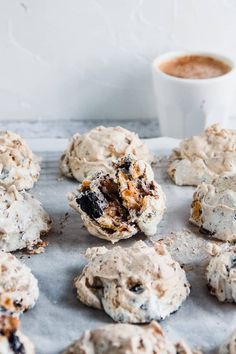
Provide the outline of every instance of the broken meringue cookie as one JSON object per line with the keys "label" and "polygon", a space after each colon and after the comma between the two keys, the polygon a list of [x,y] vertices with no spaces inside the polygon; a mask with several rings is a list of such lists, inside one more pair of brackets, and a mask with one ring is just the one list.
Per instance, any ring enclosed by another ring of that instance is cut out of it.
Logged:
{"label": "broken meringue cookie", "polygon": [[34,347],[30,340],[19,331],[19,318],[8,314],[0,313],[0,354],[35,354]]}
{"label": "broken meringue cookie", "polygon": [[18,190],[29,189],[33,187],[34,183],[38,180],[40,173],[40,167],[38,158],[33,154],[31,150],[23,139],[18,135],[12,132],[8,131],[0,131],[0,186],[8,187],[14,184]]}
{"label": "broken meringue cookie", "polygon": [[149,163],[154,162],[154,156],[148,149],[146,145],[142,143],[137,134],[134,133],[121,127],[107,127],[99,126],[82,135],[78,133],[73,136],[66,150],[61,158],[60,167],[63,174],[68,177],[72,177],[76,179],[80,182],[99,171],[106,173],[112,172],[113,168],[113,163],[118,159],[127,155],[131,155],[137,159],[141,159]]}
{"label": "broken meringue cookie", "polygon": [[225,241],[236,241],[236,174],[231,174],[229,175],[223,175],[213,180],[212,184],[207,184],[203,183],[199,185],[193,195],[193,199],[191,207],[191,213],[190,222],[191,222],[199,227],[200,231],[213,237]]}
{"label": "broken meringue cookie", "polygon": [[174,149],[172,154],[170,157],[170,164],[168,169],[168,173],[172,180],[178,185],[191,185],[196,186],[202,182],[211,183],[213,179],[224,173],[232,172],[236,173],[236,131],[230,130],[222,129],[217,125],[212,125],[204,131],[202,135],[189,138],[182,141],[178,149]]}
{"label": "broken meringue cookie", "polygon": [[75,279],[75,286],[77,290],[78,299],[88,306],[104,310],[115,322],[140,323],[146,323],[152,320],[159,320],[164,319],[172,313],[178,310],[189,294],[190,288],[185,272],[180,266],[170,255],[164,245],[156,243],[155,247],[148,247],[144,242],[140,241],[135,243],[132,247],[124,248],[117,246],[109,250],[104,247],[100,247],[87,251],[86,255],[89,261],[78,278]]}
{"label": "broken meringue cookie", "polygon": [[44,210],[41,205],[40,202],[28,193],[24,191],[18,192],[15,186],[11,186],[8,188],[0,187],[0,210],[1,214],[0,223],[0,250],[9,252],[25,248],[31,249],[38,244],[42,243],[41,236],[47,234],[51,228],[52,221],[48,214]]}
{"label": "broken meringue cookie", "polygon": [[129,324],[112,324],[92,330],[87,330],[80,339],[75,342],[65,350],[63,354],[109,354],[125,354],[129,353],[142,354],[148,354],[152,353],[159,354],[193,354],[193,352],[184,344],[179,343],[175,345],[167,339],[162,329],[157,322],[153,321],[148,325],[144,326],[137,326]]}
{"label": "broken meringue cookie", "polygon": [[34,306],[39,295],[38,283],[36,279],[31,272],[30,268],[25,265],[19,261],[16,257],[9,253],[0,252],[0,307],[8,310],[15,313],[20,313],[25,311]]}
{"label": "broken meringue cookie", "polygon": [[93,235],[111,241],[113,244],[121,239],[126,239],[141,231],[148,236],[154,235],[156,231],[157,226],[161,220],[165,209],[165,196],[160,185],[154,181],[154,175],[152,169],[149,164],[141,160],[134,160],[129,156],[119,160],[114,166],[114,174],[106,174],[100,173],[83,182],[76,192],[69,195],[69,205],[81,214],[81,217],[88,231]]}
{"label": "broken meringue cookie", "polygon": [[236,330],[235,330],[226,341],[221,347],[219,351],[219,354],[235,354],[236,352]]}
{"label": "broken meringue cookie", "polygon": [[232,247],[227,250],[222,250],[216,255],[212,257],[207,268],[206,275],[209,289],[211,294],[217,297],[220,302],[236,302],[236,247]]}

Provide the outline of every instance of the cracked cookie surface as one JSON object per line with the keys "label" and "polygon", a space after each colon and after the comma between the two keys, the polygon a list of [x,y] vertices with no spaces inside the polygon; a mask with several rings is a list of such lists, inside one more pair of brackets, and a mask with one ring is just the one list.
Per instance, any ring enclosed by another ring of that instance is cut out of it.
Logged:
{"label": "cracked cookie surface", "polygon": [[154,175],[151,166],[142,160],[135,160],[130,157],[126,157],[119,160],[114,166],[114,174],[99,174],[95,175],[90,179],[84,180],[82,184],[75,193],[69,194],[69,203],[72,208],[79,212],[84,223],[89,232],[93,235],[110,241],[113,243],[122,239],[126,239],[134,235],[139,231],[148,236],[154,235],[158,225],[161,220],[165,210],[165,196],[160,185],[154,181]]}
{"label": "cracked cookie surface", "polygon": [[66,150],[61,158],[60,167],[63,174],[68,177],[73,177],[79,181],[81,181],[99,171],[106,173],[112,172],[113,166],[112,164],[125,155],[131,155],[135,158],[144,160],[149,163],[154,162],[154,157],[143,142],[139,139],[138,135],[121,127],[107,127],[99,126],[82,135],[78,133],[73,136]]}
{"label": "cracked cookie surface", "polygon": [[89,261],[78,278],[76,278],[75,283],[79,300],[88,306],[104,310],[115,322],[144,323],[149,322],[152,320],[160,320],[165,318],[177,310],[189,295],[190,289],[185,272],[180,266],[170,255],[164,245],[156,242],[155,247],[148,247],[144,242],[140,241],[128,248],[114,247],[110,251],[105,247],[92,248],[87,250],[86,256]]}
{"label": "cracked cookie surface", "polygon": [[204,131],[202,135],[198,136],[194,136],[181,142],[179,148],[175,149],[170,157],[170,164],[168,169],[168,173],[172,180],[178,185],[191,185],[196,186],[203,182],[210,183],[217,177],[222,174],[232,172],[236,173],[236,131],[230,130],[222,129],[217,125],[212,125]]}
{"label": "cracked cookie surface", "polygon": [[40,174],[40,170],[39,159],[35,156],[31,150],[22,138],[18,135],[9,131],[0,131],[0,186],[8,187],[14,184],[18,190],[28,189],[32,188],[34,184],[38,179]]}

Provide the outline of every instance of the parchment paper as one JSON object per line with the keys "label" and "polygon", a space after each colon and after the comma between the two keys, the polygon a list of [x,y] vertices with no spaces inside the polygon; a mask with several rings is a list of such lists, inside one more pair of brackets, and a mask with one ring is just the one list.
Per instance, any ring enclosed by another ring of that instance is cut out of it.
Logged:
{"label": "parchment paper", "polygon": [[[83,306],[77,299],[73,284],[74,277],[78,275],[86,263],[83,257],[83,253],[87,247],[107,245],[105,246],[112,247],[110,243],[98,239],[88,234],[82,226],[79,215],[69,208],[66,197],[67,193],[72,191],[76,188],[77,182],[66,179],[59,180],[58,161],[62,151],[54,152],[40,152],[42,159],[42,171],[40,179],[32,193],[41,200],[45,208],[53,218],[54,224],[53,231],[44,239],[50,242],[44,254],[28,256],[24,253],[16,253],[32,270],[39,282],[40,296],[35,308],[22,315],[22,329],[34,343],[38,354],[57,354],[62,352],[66,346],[79,337],[84,330],[113,322],[104,312]],[[207,239],[198,233],[195,227],[191,226],[188,221],[191,199],[194,189],[190,187],[177,187],[169,179],[166,173],[167,162],[166,158],[159,158],[158,164],[154,168],[157,181],[162,184],[167,197],[167,211],[153,240],[163,239],[174,257],[183,264],[192,287],[190,296],[183,304],[180,310],[161,323],[166,333],[171,340],[185,339],[191,347],[201,347],[205,353],[217,353],[216,349],[236,327],[236,305],[219,303],[215,298],[208,293],[204,276],[205,267],[209,259],[206,249]],[[145,141],[158,156],[170,153],[170,144],[173,145],[173,141],[152,139]],[[120,241],[118,244],[125,247],[140,239],[151,242],[140,234],[126,241]]]}

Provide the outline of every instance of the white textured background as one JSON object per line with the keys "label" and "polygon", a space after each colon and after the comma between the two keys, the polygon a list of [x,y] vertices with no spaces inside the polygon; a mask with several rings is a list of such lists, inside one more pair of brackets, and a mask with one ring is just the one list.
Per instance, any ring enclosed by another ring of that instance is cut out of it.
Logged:
{"label": "white textured background", "polygon": [[67,118],[81,119],[94,118],[154,118],[156,114],[152,86],[150,65],[155,56],[165,51],[176,49],[209,50],[227,54],[236,58],[236,0],[21,0],[0,0],[0,119],[31,119],[44,118],[48,119]]}

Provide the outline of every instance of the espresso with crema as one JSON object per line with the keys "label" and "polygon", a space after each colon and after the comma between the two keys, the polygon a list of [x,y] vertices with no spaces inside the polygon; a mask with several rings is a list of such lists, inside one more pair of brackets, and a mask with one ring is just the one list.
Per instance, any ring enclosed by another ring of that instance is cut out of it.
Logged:
{"label": "espresso with crema", "polygon": [[219,60],[212,57],[197,55],[186,55],[184,56],[178,57],[164,61],[159,66],[160,70],[167,74],[178,78],[191,79],[207,79],[221,76],[227,73],[231,70],[230,66],[224,62]]}

